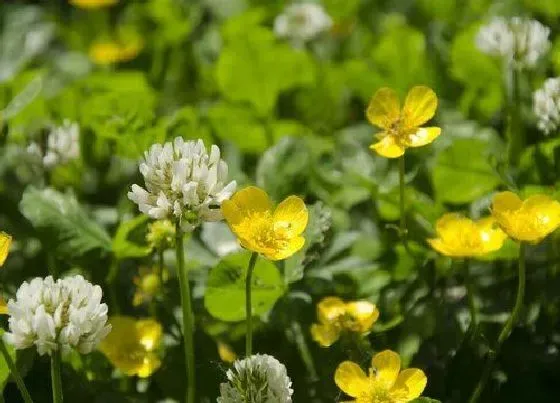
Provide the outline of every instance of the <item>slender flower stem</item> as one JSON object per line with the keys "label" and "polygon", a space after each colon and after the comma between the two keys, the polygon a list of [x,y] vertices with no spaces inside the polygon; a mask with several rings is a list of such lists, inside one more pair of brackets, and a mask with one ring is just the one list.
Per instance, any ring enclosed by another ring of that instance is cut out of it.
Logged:
{"label": "slender flower stem", "polygon": [[481,377],[469,401],[471,403],[477,403],[487,383],[493,368],[496,358],[500,351],[501,347],[511,333],[513,328],[516,323],[522,309],[525,291],[526,276],[525,261],[525,244],[521,241],[519,251],[519,262],[518,289],[515,304],[511,314],[500,333],[494,350],[489,352],[487,360]]}
{"label": "slender flower stem", "polygon": [[258,253],[253,252],[250,259],[247,271],[246,278],[246,356],[249,357],[252,355],[252,305],[251,296],[252,276],[256,261],[258,257]]}
{"label": "slender flower stem", "polygon": [[405,244],[406,245],[407,234],[406,219],[406,208],[405,179],[405,157],[403,154],[399,159],[399,182],[400,196],[399,200],[400,206],[400,218],[399,235]]}
{"label": "slender flower stem", "polygon": [[55,350],[57,351],[52,352],[51,359],[51,379],[52,387],[53,403],[62,403],[63,401],[62,383],[61,376],[61,354],[60,350]]}
{"label": "slender flower stem", "polygon": [[476,304],[475,299],[475,291],[473,282],[470,273],[470,261],[467,259],[465,259],[464,264],[464,279],[467,291],[467,297],[470,315],[471,321],[469,327],[469,333],[475,330],[478,325],[478,317]]}
{"label": "slender flower stem", "polygon": [[4,342],[2,337],[0,335],[0,351],[4,358],[12,376],[13,377],[22,396],[25,403],[33,403],[32,399],[19,372],[15,363],[10,355]]}
{"label": "slender flower stem", "polygon": [[185,268],[184,255],[184,242],[183,244],[184,235],[179,221],[177,219],[176,224],[176,231],[175,235],[176,239],[175,245],[176,249],[176,256],[181,298],[182,311],[185,363],[187,371],[187,380],[186,403],[194,403],[195,395],[195,379],[194,335],[194,318],[191,303],[190,287],[189,283],[188,274]]}
{"label": "slender flower stem", "polygon": [[507,129],[508,141],[508,158],[510,167],[516,165],[519,161],[520,154],[523,150],[525,142],[523,127],[523,123],[521,117],[521,102],[520,79],[520,70],[513,68],[511,71],[511,85],[508,112],[508,125]]}

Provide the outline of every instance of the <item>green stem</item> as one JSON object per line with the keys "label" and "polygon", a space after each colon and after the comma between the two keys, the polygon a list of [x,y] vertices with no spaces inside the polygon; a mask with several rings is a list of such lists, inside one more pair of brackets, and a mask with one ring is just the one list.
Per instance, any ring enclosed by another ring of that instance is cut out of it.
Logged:
{"label": "green stem", "polygon": [[520,155],[523,150],[525,143],[523,127],[523,123],[521,117],[521,102],[520,79],[520,70],[513,68],[511,72],[511,95],[509,101],[509,111],[507,132],[508,136],[508,157],[510,168],[519,162]]}
{"label": "green stem", "polygon": [[111,302],[112,310],[117,316],[120,312],[120,307],[118,301],[118,294],[115,283],[118,275],[119,267],[119,261],[115,256],[112,261],[107,275],[105,279],[108,285],[109,295]]}
{"label": "green stem", "polygon": [[406,244],[407,235],[406,218],[406,205],[405,182],[405,157],[403,154],[399,159],[399,184],[400,196],[399,200],[400,206],[400,219],[399,234],[404,243]]}
{"label": "green stem", "polygon": [[51,358],[51,377],[52,387],[53,403],[62,403],[63,401],[62,383],[61,376],[61,354],[60,350],[52,351]]}
{"label": "green stem", "polygon": [[522,309],[525,291],[526,276],[525,261],[525,244],[521,241],[519,251],[519,263],[518,286],[517,294],[515,304],[511,314],[500,333],[494,350],[489,352],[487,360],[481,377],[469,401],[471,403],[477,403],[487,383],[493,368],[496,358],[500,351],[501,347],[511,333],[513,328],[516,323]]}
{"label": "green stem", "polygon": [[246,356],[249,357],[252,355],[252,311],[251,293],[252,279],[252,275],[256,262],[259,253],[253,252],[250,259],[247,271],[246,278]]}
{"label": "green stem", "polygon": [[187,380],[186,403],[194,403],[195,395],[195,376],[194,337],[194,318],[192,310],[189,280],[184,261],[184,246],[183,242],[184,236],[179,220],[177,220],[175,225],[176,229],[175,238],[176,256],[182,309],[183,332],[185,361],[187,372]]}
{"label": "green stem", "polygon": [[32,399],[18,370],[17,367],[9,353],[2,337],[0,335],[0,351],[4,358],[12,376],[13,377],[22,396],[25,403],[33,403]]}
{"label": "green stem", "polygon": [[470,261],[467,259],[465,259],[464,264],[464,279],[467,291],[467,297],[470,315],[471,321],[469,327],[469,333],[475,330],[478,325],[478,316],[475,298],[475,291],[473,282],[470,273]]}
{"label": "green stem", "polygon": [[294,321],[291,326],[292,330],[293,337],[300,354],[308,372],[311,382],[315,382],[319,379],[313,360],[311,353],[305,339],[301,326],[299,322]]}

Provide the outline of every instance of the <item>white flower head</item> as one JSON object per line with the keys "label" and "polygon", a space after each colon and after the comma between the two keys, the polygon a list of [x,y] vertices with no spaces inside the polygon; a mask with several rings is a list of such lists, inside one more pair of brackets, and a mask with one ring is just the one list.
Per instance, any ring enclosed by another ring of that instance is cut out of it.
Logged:
{"label": "white flower head", "polygon": [[227,371],[228,382],[220,385],[221,396],[217,400],[218,403],[291,403],[293,391],[291,387],[292,383],[287,374],[286,367],[272,356],[268,355],[257,354],[241,360],[237,360],[234,364],[234,368]]}
{"label": "white flower head", "polygon": [[274,32],[278,37],[291,39],[294,43],[300,45],[314,38],[320,34],[330,29],[333,23],[331,17],[328,15],[320,4],[312,3],[298,3],[288,6],[283,13],[276,17],[274,24]]}
{"label": "white flower head", "polygon": [[55,127],[48,135],[45,153],[43,157],[43,163],[47,168],[51,168],[57,165],[67,163],[72,160],[79,158],[80,153],[79,136],[79,128],[78,124],[65,120],[62,126]]}
{"label": "white flower head", "polygon": [[538,21],[519,17],[515,17],[508,19],[501,17],[495,17],[487,24],[481,27],[476,37],[476,44],[479,50],[484,53],[504,59],[506,63],[518,69],[535,67],[540,58],[550,49],[550,42],[548,38],[551,30]]}
{"label": "white flower head", "polygon": [[194,141],[185,141],[180,137],[176,137],[173,143],[168,142],[163,145],[155,144],[145,153],[144,160],[140,165],[139,169],[145,180],[145,188],[134,184],[128,194],[129,199],[138,205],[140,211],[155,219],[177,218],[185,220],[187,224],[195,226],[202,221],[218,221],[222,219],[220,208],[222,201],[230,198],[236,188],[236,181],[227,182],[228,170],[227,163],[220,158],[220,150],[216,145],[212,145],[209,155],[202,140]]}
{"label": "white flower head", "polygon": [[24,282],[17,291],[16,298],[8,300],[9,330],[4,336],[5,340],[17,349],[25,349],[35,345],[39,354],[49,354],[60,349],[64,353],[73,348],[83,354],[91,352],[110,331],[111,327],[106,323],[108,308],[105,303],[101,303],[102,291],[100,287],[92,284],[79,275],[55,280],[50,276],[43,278],[35,278],[29,282]]}
{"label": "white flower head", "polygon": [[546,134],[549,134],[560,127],[560,77],[552,78],[546,80],[542,88],[538,89],[533,96],[533,110],[538,119],[538,128]]}

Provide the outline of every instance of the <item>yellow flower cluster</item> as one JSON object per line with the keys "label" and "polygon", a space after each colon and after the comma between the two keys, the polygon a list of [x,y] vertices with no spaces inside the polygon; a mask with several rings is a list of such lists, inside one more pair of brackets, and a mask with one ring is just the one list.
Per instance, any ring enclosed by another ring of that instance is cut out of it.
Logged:
{"label": "yellow flower cluster", "polygon": [[138,39],[124,43],[113,41],[97,42],[90,47],[89,54],[90,59],[95,63],[101,65],[108,65],[128,61],[134,59],[142,49],[142,44]]}
{"label": "yellow flower cluster", "polygon": [[354,301],[345,303],[343,300],[337,297],[326,297],[317,304],[317,314],[319,323],[311,325],[311,332],[314,340],[324,347],[328,347],[338,340],[342,333],[346,332],[362,334],[367,333],[372,327],[379,317],[379,311],[375,305],[367,301]]}
{"label": "yellow flower cluster", "polygon": [[357,403],[406,403],[418,398],[426,387],[427,379],[423,371],[415,368],[411,368],[401,371],[401,362],[398,354],[390,350],[386,350],[374,355],[368,375],[355,362],[347,361],[340,364],[335,373],[335,382],[340,389],[355,400],[350,401]]}
{"label": "yellow flower cluster", "polygon": [[160,273],[160,269],[156,267],[153,268],[141,267],[137,276],[132,279],[136,287],[136,290],[133,297],[133,306],[138,306],[150,302],[154,297],[160,293],[163,285],[162,281],[166,281],[167,273]]}
{"label": "yellow flower cluster", "polygon": [[251,251],[261,254],[270,260],[282,260],[292,255],[303,247],[305,240],[302,234],[305,230],[308,220],[308,211],[302,199],[296,196],[290,196],[283,201],[274,209],[271,201],[266,192],[259,188],[250,186],[234,194],[231,199],[223,202],[221,208],[223,215],[230,228],[239,239],[241,246]]}
{"label": "yellow flower cluster", "polygon": [[157,350],[160,345],[162,334],[162,327],[160,323],[152,319],[137,319],[125,316],[115,316],[109,319],[112,329],[108,336],[103,340],[100,346],[100,350],[114,366],[128,376],[148,377],[160,367],[161,361],[157,354]]}

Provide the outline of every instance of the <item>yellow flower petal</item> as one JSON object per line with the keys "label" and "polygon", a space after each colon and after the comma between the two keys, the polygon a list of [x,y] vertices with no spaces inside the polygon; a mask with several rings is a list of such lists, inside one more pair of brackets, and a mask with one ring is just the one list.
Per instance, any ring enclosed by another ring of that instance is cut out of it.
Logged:
{"label": "yellow flower petal", "polygon": [[411,89],[407,95],[404,105],[403,110],[404,126],[408,129],[418,127],[425,123],[433,117],[437,108],[438,101],[435,92],[428,87],[422,86],[416,86]]}
{"label": "yellow flower petal", "polygon": [[380,155],[387,158],[395,158],[399,157],[403,155],[405,151],[404,147],[399,144],[396,140],[395,136],[391,135],[386,135],[383,139],[376,143],[371,145],[370,148],[375,151]]}
{"label": "yellow flower petal", "polygon": [[493,197],[492,204],[492,211],[499,213],[516,210],[522,207],[522,201],[515,193],[508,191],[498,193]]}
{"label": "yellow flower petal", "polygon": [[308,211],[302,199],[296,196],[290,196],[279,204],[273,214],[274,226],[274,230],[280,232],[283,236],[294,237],[304,232],[308,222]]}
{"label": "yellow flower petal", "polygon": [[3,297],[0,294],[0,314],[8,314],[8,310],[7,305]]}
{"label": "yellow flower petal", "polygon": [[337,367],[334,378],[336,384],[343,392],[352,397],[359,397],[359,395],[368,389],[369,383],[369,379],[362,369],[356,364],[350,361],[344,361]]}
{"label": "yellow flower petal", "polygon": [[324,347],[329,347],[339,339],[340,335],[340,331],[337,327],[327,324],[312,324],[311,329],[310,329],[313,340],[319,344]]}
{"label": "yellow flower petal", "polygon": [[70,4],[71,4],[78,7],[90,9],[99,8],[108,6],[116,4],[119,0],[69,0]]}
{"label": "yellow flower petal", "polygon": [[507,234],[497,227],[495,219],[492,217],[488,217],[478,221],[475,223],[478,228],[480,232],[484,248],[484,252],[488,253],[500,250],[504,243],[507,238]]}
{"label": "yellow flower petal", "polygon": [[336,320],[341,316],[345,314],[346,310],[346,305],[343,300],[337,297],[324,297],[317,305],[317,315],[320,322],[326,324],[332,323]]}
{"label": "yellow flower petal", "polygon": [[237,355],[233,349],[227,344],[223,342],[219,341],[218,340],[217,347],[219,356],[221,360],[228,363],[232,363],[237,359]]}
{"label": "yellow flower petal", "polygon": [[272,204],[266,192],[258,187],[250,186],[235,193],[230,200],[225,200],[222,202],[221,209],[225,219],[230,226],[231,227],[239,224],[253,214],[270,212],[272,209]]}
{"label": "yellow flower petal", "polygon": [[358,329],[356,329],[359,333],[364,333],[370,330],[373,325],[377,320],[379,316],[379,311],[375,305],[367,301],[357,301],[353,302],[346,303],[346,313],[353,317],[353,318],[358,325]]}
{"label": "yellow flower petal", "polygon": [[371,124],[387,130],[393,123],[399,119],[400,115],[400,102],[397,93],[391,88],[384,87],[379,89],[374,95],[370,101],[366,111],[366,115]]}
{"label": "yellow flower petal", "polygon": [[146,378],[150,376],[161,366],[161,361],[159,357],[155,354],[150,352],[143,357],[141,365],[137,368],[135,368],[133,373],[129,373],[128,375],[136,375],[141,378]]}
{"label": "yellow flower petal", "polygon": [[414,133],[409,135],[406,139],[406,147],[418,147],[426,145],[433,142],[441,133],[441,129],[438,127],[423,127],[425,128],[420,128]]}
{"label": "yellow flower petal", "polygon": [[8,255],[9,251],[12,241],[12,237],[6,233],[2,232],[0,232],[0,268],[4,263]]}
{"label": "yellow flower petal", "polygon": [[452,256],[452,253],[450,249],[448,249],[446,245],[441,239],[437,238],[431,238],[433,239],[428,239],[427,241],[432,248],[438,252],[446,256]]}
{"label": "yellow flower petal", "polygon": [[305,238],[301,237],[297,237],[295,238],[289,239],[284,247],[280,249],[276,249],[270,252],[262,251],[263,255],[268,259],[273,261],[286,259],[294,254],[298,251],[304,246],[305,242]]}
{"label": "yellow flower petal", "polygon": [[138,339],[140,344],[144,347],[146,351],[152,351],[159,346],[161,340],[162,334],[162,327],[160,323],[152,319],[145,319],[136,321],[136,331],[138,335]]}
{"label": "yellow flower petal", "polygon": [[372,365],[376,371],[376,380],[380,381],[386,388],[390,388],[394,385],[399,373],[401,364],[400,357],[396,352],[389,350],[385,350],[375,355],[372,359]]}
{"label": "yellow flower petal", "polygon": [[427,384],[427,378],[422,370],[414,368],[410,368],[402,371],[398,376],[394,386],[393,385],[392,392],[398,394],[399,397],[407,399],[403,401],[410,401],[419,397],[424,390]]}

